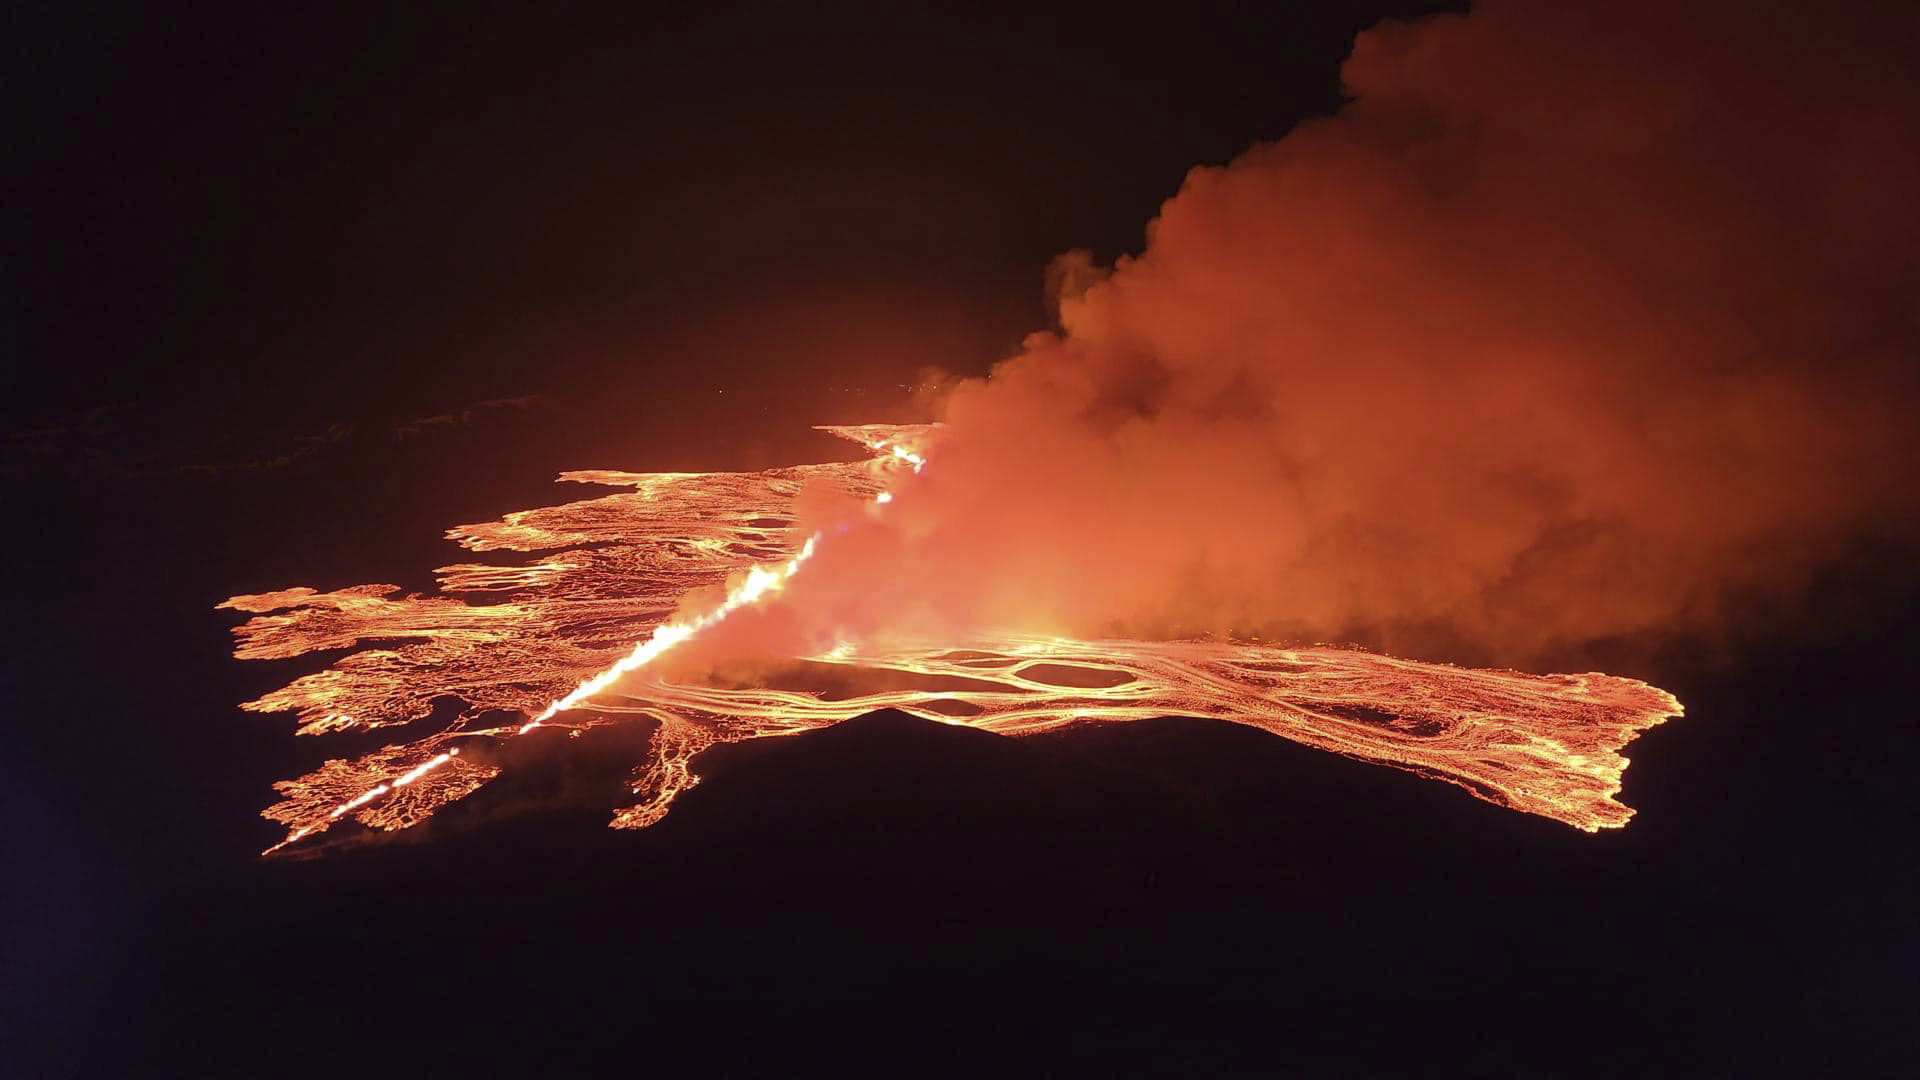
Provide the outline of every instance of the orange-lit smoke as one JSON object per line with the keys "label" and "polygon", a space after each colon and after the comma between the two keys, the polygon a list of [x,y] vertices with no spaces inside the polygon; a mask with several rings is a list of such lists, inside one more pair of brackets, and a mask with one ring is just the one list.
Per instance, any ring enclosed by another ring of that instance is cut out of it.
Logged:
{"label": "orange-lit smoke", "polygon": [[1104,268],[1075,253],[1055,266],[1060,328],[946,397],[937,465],[903,489],[892,514],[828,546],[782,607],[823,637],[855,629],[961,621],[1051,633],[1153,637],[1206,631],[1362,642],[1402,652],[1525,665],[1548,648],[1651,629],[1711,629],[1720,602],[1739,590],[1788,588],[1859,538],[1911,536],[1920,211],[1914,12],[1852,16],[1827,6],[1808,24],[1741,6],[1603,2],[1522,4],[1495,0],[1466,15],[1385,24],[1361,34],[1343,72],[1351,103],[1221,167],[1196,167],[1149,227],[1143,252]]}

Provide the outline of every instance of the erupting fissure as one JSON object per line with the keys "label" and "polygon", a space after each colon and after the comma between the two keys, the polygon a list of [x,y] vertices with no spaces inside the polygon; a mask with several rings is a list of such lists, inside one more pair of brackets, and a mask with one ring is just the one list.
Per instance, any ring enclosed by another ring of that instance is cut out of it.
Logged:
{"label": "erupting fissure", "polygon": [[[623,676],[645,665],[665,651],[719,622],[734,611],[755,602],[790,578],[812,554],[818,539],[818,533],[809,536],[797,554],[777,569],[754,566],[744,581],[729,593],[724,603],[710,613],[688,621],[661,625],[631,652],[600,673],[586,680],[567,695],[554,701],[543,711],[518,729],[518,734],[525,734],[559,713],[573,708],[611,685]],[[890,501],[888,493],[882,492],[876,502]]]}
{"label": "erupting fissure", "polygon": [[[1033,734],[1071,724],[1176,715],[1216,718],[1249,725],[1316,747],[1450,781],[1487,801],[1591,830],[1624,824],[1633,811],[1614,800],[1627,761],[1618,752],[1642,730],[1682,711],[1672,695],[1636,680],[1599,674],[1538,676],[1419,663],[1354,650],[1200,641],[1075,640],[1024,635],[871,648],[854,641],[796,660],[903,678],[917,685],[831,698],[819,691],[722,687],[667,679],[653,660],[784,587],[825,541],[795,524],[794,502],[804,484],[824,485],[864,500],[873,513],[895,501],[897,484],[926,467],[924,426],[825,427],[874,451],[872,459],[738,474],[574,472],[560,479],[621,487],[628,491],[451,529],[448,536],[472,551],[547,551],[550,555],[518,566],[459,564],[437,570],[443,594],[494,594],[496,602],[473,603],[372,584],[323,593],[306,588],[232,597],[220,606],[254,615],[235,630],[238,657],[268,660],[380,641],[243,706],[252,711],[297,713],[302,735],[374,729],[425,720],[443,698],[465,707],[440,730],[276,784],[284,799],[263,813],[289,830],[268,854],[321,832],[345,817],[382,831],[409,827],[499,775],[499,766],[461,756],[460,740],[504,741],[545,728],[582,729],[645,718],[656,722],[649,758],[636,767],[632,789],[638,801],[614,814],[615,827],[641,827],[659,820],[677,794],[695,783],[691,759],[712,744],[818,729],[885,706],[1007,735]],[[722,601],[698,615],[674,615],[689,591],[726,580]],[[481,726],[495,714],[527,718],[515,724]]]}

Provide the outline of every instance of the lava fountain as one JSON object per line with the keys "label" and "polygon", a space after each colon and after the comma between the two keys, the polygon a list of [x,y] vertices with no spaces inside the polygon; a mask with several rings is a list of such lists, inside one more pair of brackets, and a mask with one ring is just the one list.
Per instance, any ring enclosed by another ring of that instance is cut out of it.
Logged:
{"label": "lava fountain", "polygon": [[[403,594],[393,585],[363,585],[324,593],[302,587],[230,598],[219,606],[253,615],[234,630],[240,659],[284,659],[322,650],[357,649],[242,708],[296,714],[303,736],[362,731],[428,722],[442,700],[460,707],[439,729],[274,785],[284,799],[262,813],[289,831],[267,854],[308,839],[349,818],[375,830],[407,829],[491,780],[501,769],[460,754],[465,744],[511,740],[543,727],[579,731],[612,723],[655,722],[648,755],[632,773],[633,802],[613,814],[616,829],[652,825],[696,779],[690,761],[713,744],[817,730],[883,707],[1010,736],[1160,716],[1210,717],[1247,725],[1314,747],[1450,782],[1487,801],[1590,831],[1624,825],[1634,811],[1615,800],[1627,761],[1619,752],[1642,731],[1683,710],[1673,695],[1637,680],[1596,673],[1540,676],[1416,662],[1350,649],[1203,641],[1078,640],[1021,634],[876,646],[844,641],[821,653],[790,658],[797,667],[865,676],[867,688],[849,695],[769,686],[720,686],[663,672],[656,658],[781,590],[832,536],[801,529],[793,506],[804,485],[822,486],[859,499],[866,514],[886,514],[902,481],[926,467],[930,427],[873,425],[822,429],[867,446],[871,459],[742,473],[565,472],[559,480],[623,489],[612,494],[451,529],[447,536],[474,553],[513,551],[532,556],[512,565],[460,563],[437,569],[440,595]],[[688,606],[688,595],[718,586],[717,601]]]}

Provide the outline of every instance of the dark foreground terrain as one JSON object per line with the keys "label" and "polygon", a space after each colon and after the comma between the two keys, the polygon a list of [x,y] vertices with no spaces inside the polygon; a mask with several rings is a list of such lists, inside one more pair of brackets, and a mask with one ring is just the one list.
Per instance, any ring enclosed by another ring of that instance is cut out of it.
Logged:
{"label": "dark foreground terrain", "polygon": [[[46,546],[21,586],[8,672],[5,1072],[11,1075],[440,1075],[690,1071],[711,1075],[1002,1070],[1011,1074],[1184,1072],[1897,1073],[1905,1060],[1915,955],[1910,914],[1911,619],[1890,616],[1884,575],[1839,582],[1805,645],[1753,645],[1732,659],[1674,655],[1641,674],[1675,690],[1689,711],[1636,743],[1623,798],[1640,812],[1627,829],[1595,836],[1491,807],[1447,785],[1319,753],[1228,724],[1170,719],[1014,741],[883,712],[813,735],[720,748],[698,762],[704,780],[652,831],[618,834],[603,827],[641,730],[529,739],[510,774],[417,832],[296,860],[253,857],[276,834],[253,814],[271,798],[266,782],[324,750],[232,705],[286,672],[232,661],[209,600],[285,555],[224,539],[223,488],[111,489],[112,500],[63,484],[28,492],[95,541]],[[399,550],[338,559],[427,566],[421,551]],[[112,518],[140,523],[113,545]]]}

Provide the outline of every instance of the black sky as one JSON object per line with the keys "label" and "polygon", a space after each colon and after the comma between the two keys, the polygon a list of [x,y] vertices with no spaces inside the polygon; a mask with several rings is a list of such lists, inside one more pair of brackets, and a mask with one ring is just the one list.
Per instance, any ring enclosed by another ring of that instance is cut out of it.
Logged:
{"label": "black sky", "polygon": [[[894,387],[926,363],[977,372],[1045,323],[1040,274],[1052,255],[1082,246],[1108,257],[1140,247],[1143,225],[1192,165],[1219,161],[1338,103],[1336,68],[1353,33],[1384,12],[1378,5],[1224,5],[1172,15],[1069,8],[923,11],[892,7],[827,12],[770,4],[727,11],[547,13],[449,6],[374,17],[362,12],[53,15],[14,42],[39,106],[13,177],[25,243],[14,267],[22,309],[13,329],[25,384],[6,402],[10,419],[159,395],[177,418],[303,423],[315,431],[383,408],[439,411],[467,401],[546,391],[577,404],[612,399],[638,421],[650,400],[755,392],[831,410],[833,386]],[[254,446],[237,430],[223,449],[245,456]]]}

